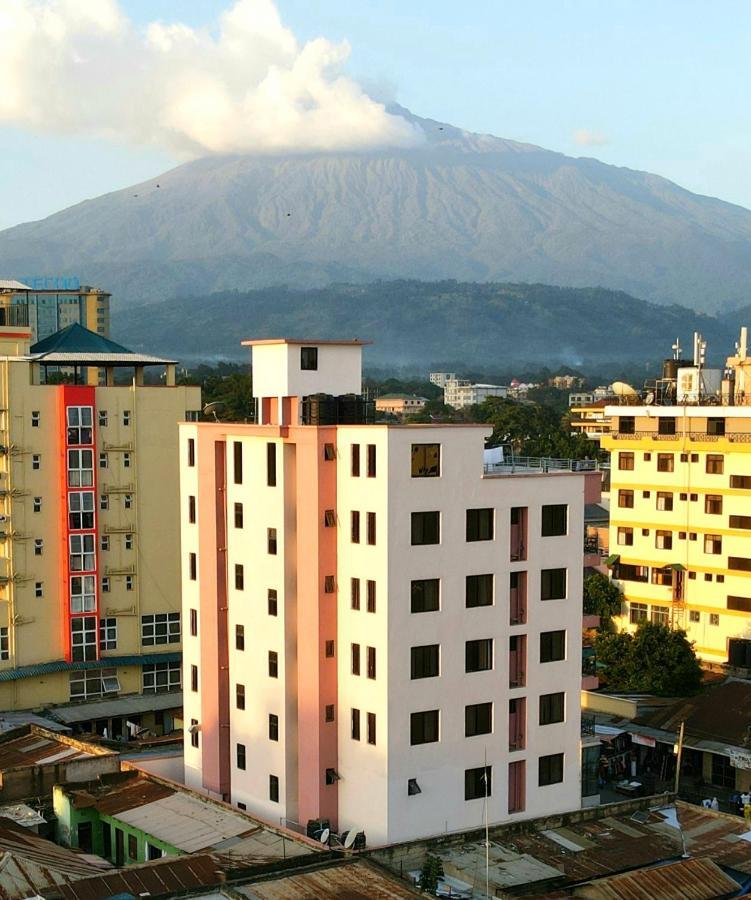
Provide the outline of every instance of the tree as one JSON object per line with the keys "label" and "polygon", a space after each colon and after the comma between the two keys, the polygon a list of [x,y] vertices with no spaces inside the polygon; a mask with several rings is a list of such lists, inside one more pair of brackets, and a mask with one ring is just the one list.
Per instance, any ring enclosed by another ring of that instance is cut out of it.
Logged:
{"label": "tree", "polygon": [[599,664],[603,667],[608,689],[655,694],[661,696],[683,696],[696,693],[701,686],[702,672],[691,643],[683,630],[672,630],[665,626],[649,622],[641,622],[635,634],[619,633],[600,633],[595,642],[595,651]]}
{"label": "tree", "polygon": [[585,614],[599,615],[601,619],[608,619],[620,614],[623,599],[621,590],[606,575],[596,572],[584,578],[583,591],[583,609]]}
{"label": "tree", "polygon": [[444,876],[444,870],[440,858],[432,854],[428,853],[420,874],[419,882],[419,886],[422,891],[435,897],[438,887],[440,878]]}

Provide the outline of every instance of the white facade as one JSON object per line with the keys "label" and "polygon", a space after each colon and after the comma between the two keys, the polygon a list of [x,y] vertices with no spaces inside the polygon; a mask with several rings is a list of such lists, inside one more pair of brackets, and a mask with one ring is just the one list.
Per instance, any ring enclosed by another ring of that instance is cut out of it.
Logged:
{"label": "white facade", "polygon": [[489,397],[499,397],[504,398],[508,396],[509,390],[508,386],[485,384],[473,384],[467,380],[447,380],[444,386],[444,403],[458,409],[481,403]]}
{"label": "white facade", "polygon": [[429,381],[443,389],[448,381],[456,380],[456,373],[436,372],[429,373]]}

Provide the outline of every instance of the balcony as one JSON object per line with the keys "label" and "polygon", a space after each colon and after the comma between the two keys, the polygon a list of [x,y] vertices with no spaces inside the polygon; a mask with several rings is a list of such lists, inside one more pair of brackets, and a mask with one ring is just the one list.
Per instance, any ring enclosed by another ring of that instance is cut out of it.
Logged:
{"label": "balcony", "polygon": [[614,432],[613,437],[618,440],[640,440],[651,439],[655,441],[674,441],[685,439],[695,442],[716,442],[722,440],[726,440],[732,443],[751,443],[751,432],[737,432],[727,431],[723,434],[711,434],[704,430],[691,429],[687,430],[678,430],[672,434],[663,434],[654,429],[644,429],[631,432]]}
{"label": "balcony", "polygon": [[498,463],[485,463],[483,469],[484,475],[491,476],[555,472],[583,472],[600,470],[600,464],[597,460],[587,459],[583,460],[540,457],[524,457],[512,455]]}
{"label": "balcony", "polygon": [[0,326],[13,326],[28,327],[29,323],[28,305],[24,304],[14,304],[0,308]]}

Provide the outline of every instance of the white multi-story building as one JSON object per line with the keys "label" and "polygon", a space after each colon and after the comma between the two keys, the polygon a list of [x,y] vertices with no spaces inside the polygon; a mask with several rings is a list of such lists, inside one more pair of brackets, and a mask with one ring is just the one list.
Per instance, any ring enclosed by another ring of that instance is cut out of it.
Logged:
{"label": "white multi-story building", "polygon": [[477,383],[473,383],[467,380],[449,379],[444,383],[444,403],[459,409],[482,403],[486,399],[490,397],[499,397],[504,398],[508,396],[509,392],[508,386]]}
{"label": "white multi-story building", "polygon": [[583,473],[512,470],[514,474],[485,474],[482,454],[488,426],[373,425],[368,404],[340,396],[360,393],[360,344],[282,341],[253,343],[254,388],[260,411],[260,424],[188,423],[181,427],[182,543],[184,567],[185,762],[186,784],[222,797],[264,818],[302,823],[324,818],[336,829],[364,830],[371,845],[481,826],[486,792],[489,822],[519,821],[580,806],[581,597],[584,485]]}
{"label": "white multi-story building", "polygon": [[444,388],[447,381],[454,380],[456,379],[456,373],[436,372],[429,373],[429,381],[442,389]]}

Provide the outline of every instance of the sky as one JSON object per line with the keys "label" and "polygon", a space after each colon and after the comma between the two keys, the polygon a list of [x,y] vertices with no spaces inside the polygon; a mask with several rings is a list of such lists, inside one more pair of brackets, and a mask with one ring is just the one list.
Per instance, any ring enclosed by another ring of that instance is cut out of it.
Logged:
{"label": "sky", "polygon": [[[751,2],[729,0],[517,0],[275,0],[283,28],[273,20],[271,0],[244,0],[267,7],[263,34],[250,36],[237,14],[224,44],[217,44],[220,18],[236,0],[118,0],[57,0],[0,0],[0,39],[19,50],[7,84],[0,69],[0,228],[36,219],[85,199],[139,182],[199,154],[291,146],[302,129],[316,148],[344,132],[353,147],[379,142],[409,143],[412,138],[368,99],[397,101],[419,115],[578,156],[592,156],[611,164],[655,172],[691,190],[751,207],[751,183],[748,178],[751,125],[749,113]],[[43,32],[20,33],[12,12],[35,4],[63,8],[74,38],[50,43]],[[256,84],[280,61],[286,74],[270,100],[267,91],[253,89],[249,100],[238,100],[244,78]],[[227,91],[226,95],[195,87],[188,45]],[[299,120],[287,115],[307,90],[305,82],[315,83],[315,106]],[[107,14],[93,24],[80,20],[100,3]],[[149,51],[138,43],[151,25]],[[74,66],[59,61],[69,47]]]}

